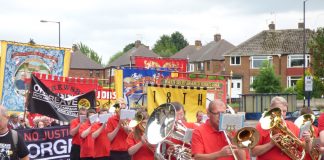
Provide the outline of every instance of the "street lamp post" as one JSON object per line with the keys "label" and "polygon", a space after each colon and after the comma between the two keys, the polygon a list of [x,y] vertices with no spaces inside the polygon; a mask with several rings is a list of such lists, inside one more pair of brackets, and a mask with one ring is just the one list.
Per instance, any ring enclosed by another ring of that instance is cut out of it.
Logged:
{"label": "street lamp post", "polygon": [[60,43],[61,44],[60,40],[61,42],[60,33],[60,22],[58,21],[52,21],[44,20],[40,20],[40,22],[45,23],[57,23],[59,27],[59,48],[61,47]]}
{"label": "street lamp post", "polygon": [[306,94],[305,87],[305,78],[306,74],[305,76],[306,62],[306,31],[305,26],[306,28],[305,21],[305,9],[306,1],[308,0],[304,0],[303,3],[303,57],[304,61],[303,68],[303,79],[304,77],[303,84],[303,89],[304,93],[303,91],[304,95],[303,106],[304,107],[306,106],[305,99]]}

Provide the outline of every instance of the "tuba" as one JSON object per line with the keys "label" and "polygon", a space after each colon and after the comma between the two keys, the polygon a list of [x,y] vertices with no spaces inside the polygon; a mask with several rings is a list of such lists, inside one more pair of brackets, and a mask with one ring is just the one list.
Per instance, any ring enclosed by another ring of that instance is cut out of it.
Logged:
{"label": "tuba", "polygon": [[[306,122],[310,122],[312,124],[314,122],[315,118],[316,117],[312,114],[305,114],[303,115],[302,115],[295,120],[294,124],[299,128],[301,128]],[[317,160],[321,159],[321,157],[320,148],[318,146],[314,145],[313,145],[311,149],[309,154],[312,160]],[[309,130],[311,134],[311,138],[314,140],[314,139],[316,136],[315,137],[315,133],[314,129],[312,125],[310,125],[310,129]],[[314,141],[312,142],[314,143]]]}
{"label": "tuba", "polygon": [[[304,158],[305,154],[304,146],[302,142],[288,129],[285,122],[282,118],[281,113],[281,109],[279,108],[273,108],[263,114],[260,120],[261,126],[261,128],[266,130],[270,129],[270,137],[271,139],[277,147],[281,149],[284,153],[292,159],[295,160],[300,160]],[[274,140],[272,136],[277,135],[279,140]]]}
{"label": "tuba", "polygon": [[[165,103],[156,108],[151,115],[148,120],[145,130],[145,135],[149,144],[153,145],[157,145],[156,149],[155,154],[156,159],[163,160],[169,159],[169,160],[173,157],[178,160],[184,160],[191,159],[191,148],[186,146],[190,146],[191,138],[192,134],[192,130],[186,128],[184,124],[180,121],[176,121],[176,111],[173,105],[169,103]],[[170,138],[178,140],[183,144],[177,144],[169,140]],[[165,149],[165,145],[169,145],[167,149]]]}

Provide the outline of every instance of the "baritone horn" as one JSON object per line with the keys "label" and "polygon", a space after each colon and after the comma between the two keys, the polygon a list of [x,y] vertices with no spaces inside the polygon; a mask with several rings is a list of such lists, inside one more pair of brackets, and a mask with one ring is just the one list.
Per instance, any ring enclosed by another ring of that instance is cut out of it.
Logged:
{"label": "baritone horn", "polygon": [[[303,159],[305,155],[305,151],[303,143],[288,129],[285,122],[282,117],[280,108],[273,108],[263,114],[260,120],[261,126],[262,129],[266,130],[270,129],[270,137],[271,139],[277,147],[293,160],[299,160]],[[276,140],[273,139],[274,135],[276,135]]]}
{"label": "baritone horn", "polygon": [[[315,116],[312,114],[305,114],[300,116],[295,120],[294,124],[299,128],[300,128],[308,122],[308,123],[313,124],[313,123],[315,120]],[[312,160],[317,160],[321,159],[320,147],[313,144],[311,149],[310,152],[310,156]],[[313,143],[315,143],[314,139],[316,138],[315,131],[314,132],[314,128],[311,124],[309,130],[310,131],[312,140],[313,140]]]}

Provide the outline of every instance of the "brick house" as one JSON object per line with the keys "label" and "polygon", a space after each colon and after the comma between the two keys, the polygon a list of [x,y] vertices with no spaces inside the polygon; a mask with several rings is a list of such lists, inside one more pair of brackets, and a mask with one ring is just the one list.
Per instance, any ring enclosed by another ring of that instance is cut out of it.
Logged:
{"label": "brick house", "polygon": [[224,70],[224,60],[225,60],[223,55],[225,52],[230,50],[234,48],[235,46],[227,41],[223,39],[221,39],[221,35],[219,34],[215,34],[214,37],[214,41],[209,42],[209,43],[204,46],[201,45],[201,41],[195,41],[195,45],[190,45],[179,51],[179,52],[172,56],[172,58],[188,58],[189,60],[189,64],[188,71],[191,72],[209,74],[222,73]]}
{"label": "brick house", "polygon": [[[295,85],[297,80],[303,76],[303,34],[304,36],[303,28],[303,24],[299,24],[297,29],[293,29],[275,30],[275,24],[269,24],[269,30],[265,30],[259,33],[247,40],[228,52],[224,53],[225,61],[226,74],[230,74],[232,70],[233,76],[232,83],[227,86],[232,88],[232,98],[239,98],[239,94],[244,94],[253,93],[254,89],[250,87],[254,79],[258,74],[263,61],[268,60],[273,64],[276,75],[281,76],[281,83],[283,87],[291,87]],[[308,48],[306,48],[306,68],[310,67],[311,56]],[[307,42],[313,32],[306,28],[306,40]]]}
{"label": "brick house", "polygon": [[71,77],[93,78],[96,78],[101,79],[105,77],[104,71],[104,67],[89,58],[85,55],[80,52],[79,50],[75,50],[71,55],[71,60],[69,74],[67,74]]}

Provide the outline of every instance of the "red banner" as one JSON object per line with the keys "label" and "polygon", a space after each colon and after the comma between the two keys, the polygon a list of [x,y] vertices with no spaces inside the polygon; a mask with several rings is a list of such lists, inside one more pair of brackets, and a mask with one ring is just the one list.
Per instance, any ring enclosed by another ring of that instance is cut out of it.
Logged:
{"label": "red banner", "polygon": [[176,70],[180,72],[186,72],[187,70],[188,59],[183,59],[165,58],[159,58],[147,57],[135,56],[134,58],[136,67],[149,68],[165,68],[172,69]]}

